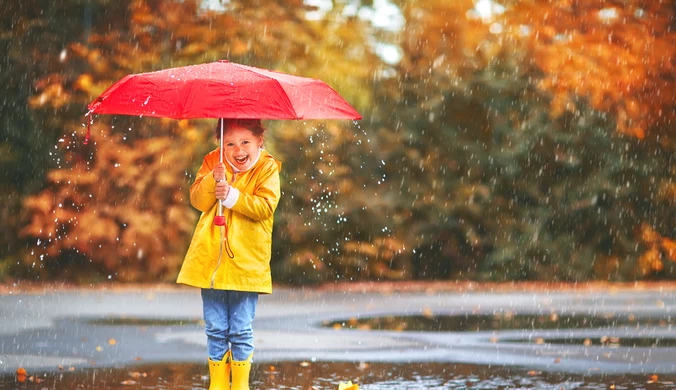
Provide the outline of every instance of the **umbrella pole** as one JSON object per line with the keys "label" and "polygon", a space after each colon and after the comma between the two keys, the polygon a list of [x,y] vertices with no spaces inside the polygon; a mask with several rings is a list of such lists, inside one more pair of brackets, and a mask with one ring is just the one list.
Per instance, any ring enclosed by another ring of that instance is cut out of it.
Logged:
{"label": "umbrella pole", "polygon": [[223,147],[224,125],[224,121],[225,120],[221,119],[220,128],[220,147],[219,162],[222,163],[223,163]]}
{"label": "umbrella pole", "polygon": [[[219,226],[225,226],[225,219],[223,215],[223,206],[221,200],[218,200],[218,205],[217,216],[214,217],[214,225]],[[223,164],[223,133],[224,121],[221,117],[220,122],[220,144],[219,163]]]}

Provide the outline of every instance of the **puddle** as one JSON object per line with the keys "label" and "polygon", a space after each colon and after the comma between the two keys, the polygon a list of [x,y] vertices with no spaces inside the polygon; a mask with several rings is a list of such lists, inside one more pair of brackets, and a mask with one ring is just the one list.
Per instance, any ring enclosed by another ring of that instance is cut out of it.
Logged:
{"label": "puddle", "polygon": [[[594,375],[589,376],[553,373],[510,368],[459,364],[420,364],[280,362],[275,364],[266,363],[254,364],[251,379],[252,389],[297,389],[336,390],[340,382],[350,380],[360,384],[360,390],[437,389],[591,389],[673,389],[676,375],[640,375],[622,376]],[[207,366],[196,364],[165,364],[161,365],[141,365],[127,368],[105,369],[89,368],[73,372],[27,373],[32,379],[20,384],[14,375],[0,377],[0,390],[18,389],[83,390],[106,389],[208,389]]]}
{"label": "puddle", "polygon": [[622,326],[644,327],[649,326],[671,326],[673,321],[671,317],[637,317],[633,315],[615,316],[611,314],[598,316],[566,315],[553,313],[536,315],[504,313],[505,314],[484,315],[436,316],[432,315],[410,316],[390,316],[370,318],[355,318],[323,323],[325,327],[366,330],[449,332],[494,331],[505,330],[550,330],[559,329],[606,328]]}

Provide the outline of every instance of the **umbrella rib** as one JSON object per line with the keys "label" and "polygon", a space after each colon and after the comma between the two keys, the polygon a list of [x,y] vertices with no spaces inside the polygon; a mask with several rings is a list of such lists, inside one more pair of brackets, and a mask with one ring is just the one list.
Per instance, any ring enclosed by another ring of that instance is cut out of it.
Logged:
{"label": "umbrella rib", "polygon": [[282,96],[289,107],[291,107],[293,111],[294,117],[297,120],[301,119],[297,113],[295,108],[289,99],[281,83],[276,79],[272,77],[266,76],[268,75],[263,75],[250,69],[246,66],[238,64],[231,63],[231,64],[237,65],[247,72],[252,73],[258,76],[264,77],[275,82],[283,92]]}
{"label": "umbrella rib", "polygon": [[189,88],[188,92],[190,93],[184,93],[183,105],[182,103],[180,118],[176,118],[178,119],[182,119],[186,116],[186,112],[185,111],[188,104],[188,100],[192,95],[193,90],[194,86],[194,83],[189,83]]}

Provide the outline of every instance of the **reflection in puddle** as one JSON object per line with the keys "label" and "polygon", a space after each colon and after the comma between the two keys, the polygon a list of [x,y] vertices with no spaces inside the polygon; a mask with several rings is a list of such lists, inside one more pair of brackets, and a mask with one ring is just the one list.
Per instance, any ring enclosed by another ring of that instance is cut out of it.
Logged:
{"label": "reflection in puddle", "polygon": [[515,314],[508,312],[491,315],[468,315],[448,316],[444,315],[398,316],[390,316],[370,318],[355,318],[323,323],[324,326],[339,329],[412,331],[445,332],[486,331],[511,330],[543,330],[593,328],[605,328],[623,326],[643,327],[648,326],[671,326],[673,321],[670,316],[660,317],[637,317],[633,315],[627,315],[617,316],[610,314],[600,316],[568,315],[554,313],[544,314]]}
{"label": "reflection in puddle", "polygon": [[176,326],[199,325],[203,325],[203,321],[200,319],[177,319],[155,318],[124,317],[107,317],[105,318],[99,318],[86,321],[89,325],[120,326]]}
{"label": "reflection in puddle", "polygon": [[522,343],[548,344],[563,345],[575,345],[613,347],[626,347],[635,348],[639,347],[648,348],[653,348],[676,347],[676,339],[668,338],[642,337],[614,337],[605,336],[601,337],[571,337],[565,338],[561,337],[551,338],[538,338],[507,340],[502,341]]}
{"label": "reflection in puddle", "polygon": [[[280,362],[254,364],[251,377],[252,389],[337,389],[339,382],[349,380],[359,383],[362,390],[397,389],[495,389],[516,388],[539,389],[603,389],[614,388],[634,389],[638,388],[655,389],[673,388],[676,375],[631,375],[615,376],[601,375],[591,376],[551,373],[521,369],[460,364],[417,363],[413,364]],[[84,390],[105,389],[208,389],[207,366],[195,364],[165,364],[161,365],[144,365],[126,368],[106,369],[87,368],[73,372],[27,373],[32,380],[27,379],[25,383],[18,383],[14,375],[0,377],[0,390],[17,389],[38,389],[63,390],[80,389]]]}

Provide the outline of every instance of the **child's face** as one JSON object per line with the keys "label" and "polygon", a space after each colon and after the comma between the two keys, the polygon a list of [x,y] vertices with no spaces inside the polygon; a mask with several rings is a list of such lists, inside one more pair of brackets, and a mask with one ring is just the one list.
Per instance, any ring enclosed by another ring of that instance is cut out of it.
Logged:
{"label": "child's face", "polygon": [[253,134],[249,129],[242,127],[232,127],[224,133],[223,138],[224,157],[239,170],[248,170],[254,162],[258,155],[260,146],[262,148],[263,139]]}

